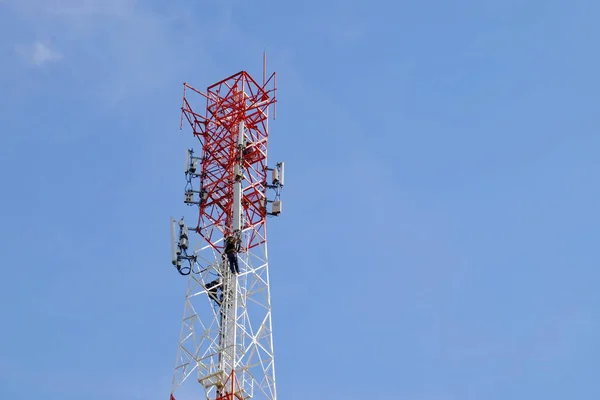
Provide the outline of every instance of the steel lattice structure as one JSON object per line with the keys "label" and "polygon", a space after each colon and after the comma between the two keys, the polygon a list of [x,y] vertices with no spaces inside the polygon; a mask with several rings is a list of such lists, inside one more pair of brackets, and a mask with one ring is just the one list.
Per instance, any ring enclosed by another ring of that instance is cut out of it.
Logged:
{"label": "steel lattice structure", "polygon": [[[267,163],[269,108],[275,104],[275,73],[259,84],[243,70],[209,87],[204,94],[185,83],[182,110],[182,125],[186,120],[202,147],[200,158],[195,156],[193,150],[187,150],[185,203],[198,210],[198,220],[191,227],[181,219],[178,240],[173,239],[173,262],[180,273],[189,278],[171,395],[171,399],[184,400],[189,391],[197,399],[202,392],[209,399],[276,399],[276,393],[267,248],[266,217],[279,214],[281,207],[279,197],[283,182],[283,162],[270,169]],[[234,273],[227,258],[222,254],[226,237],[237,238],[239,273]],[[207,101],[203,115],[197,112],[199,108],[193,103],[199,100]],[[188,243],[199,245],[192,251]]]}

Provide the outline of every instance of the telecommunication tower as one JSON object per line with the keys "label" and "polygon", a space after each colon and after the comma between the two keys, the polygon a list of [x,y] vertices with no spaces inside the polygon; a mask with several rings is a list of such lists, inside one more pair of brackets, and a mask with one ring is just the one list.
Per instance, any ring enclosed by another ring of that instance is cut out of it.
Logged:
{"label": "telecommunication tower", "polygon": [[[208,87],[205,94],[184,82],[181,128],[186,120],[201,145],[200,155],[188,148],[186,158],[184,203],[193,208],[195,216],[192,225],[183,218],[177,221],[171,218],[172,262],[180,274],[187,276],[188,284],[170,400],[198,399],[203,395],[212,400],[276,399],[276,392],[267,247],[266,217],[279,215],[282,211],[280,196],[284,183],[284,162],[271,166],[267,164],[269,110],[272,106],[275,115],[276,91],[276,73],[266,77],[266,57],[264,57],[262,84],[257,83],[247,72],[242,71]],[[193,103],[199,100],[207,102],[203,114]]]}

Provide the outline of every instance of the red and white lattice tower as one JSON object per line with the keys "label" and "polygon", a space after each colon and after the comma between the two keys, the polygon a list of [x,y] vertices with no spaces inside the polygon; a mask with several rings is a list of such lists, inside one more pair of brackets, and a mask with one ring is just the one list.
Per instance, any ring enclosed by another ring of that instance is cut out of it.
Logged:
{"label": "red and white lattice tower", "polygon": [[[276,399],[276,394],[267,249],[266,218],[281,213],[280,193],[283,186],[283,162],[269,167],[267,161],[269,108],[275,105],[275,72],[267,79],[265,70],[260,84],[243,70],[211,86],[203,93],[185,83],[181,122],[187,121],[202,148],[199,156],[190,148],[187,153],[185,203],[198,213],[192,225],[184,219],[171,221],[172,237],[172,260],[178,271],[189,278],[171,397],[178,400],[206,398],[211,399]],[[229,256],[224,255],[225,239],[232,237],[238,245],[233,256],[240,269],[236,272]],[[205,107],[198,107],[197,100],[206,101]]]}

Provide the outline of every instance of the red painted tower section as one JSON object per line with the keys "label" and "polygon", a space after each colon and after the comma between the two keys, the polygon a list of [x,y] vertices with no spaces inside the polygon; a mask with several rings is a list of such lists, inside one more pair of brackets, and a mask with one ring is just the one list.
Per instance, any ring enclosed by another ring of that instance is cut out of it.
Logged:
{"label": "red painted tower section", "polygon": [[[244,229],[251,227],[254,231],[248,244],[246,250],[262,244],[266,239],[263,231],[266,214],[268,123],[268,108],[276,102],[275,93],[275,73],[260,86],[245,70],[207,87],[205,94],[184,83],[184,96],[182,110],[182,122],[185,117],[202,146],[200,183],[202,203],[199,208],[199,216],[196,231],[218,250],[222,249],[222,242],[216,243],[224,236],[230,235],[233,215],[233,182],[237,179],[234,167],[242,151],[243,155],[245,176],[242,201]],[[206,99],[206,107],[203,116],[192,109],[191,95],[199,95]],[[239,127],[243,120],[247,142],[243,149],[238,145]]]}

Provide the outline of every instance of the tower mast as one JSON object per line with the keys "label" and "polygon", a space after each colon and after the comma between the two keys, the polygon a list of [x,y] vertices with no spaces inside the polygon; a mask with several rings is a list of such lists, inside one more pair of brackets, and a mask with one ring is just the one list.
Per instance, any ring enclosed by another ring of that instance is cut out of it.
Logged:
{"label": "tower mast", "polygon": [[[210,400],[276,399],[276,393],[267,248],[266,217],[281,214],[280,192],[283,187],[283,162],[270,167],[267,163],[269,109],[276,103],[275,72],[267,80],[265,67],[262,84],[257,83],[247,72],[242,71],[208,87],[204,94],[185,83],[181,122],[187,121],[202,148],[200,156],[196,156],[193,149],[187,151],[185,201],[195,211],[197,222],[191,225],[183,218],[178,223],[172,220],[172,260],[180,274],[189,277],[171,396],[173,400],[197,399],[201,392]],[[199,99],[206,99],[205,112],[201,115],[195,102]],[[193,251],[190,244],[198,245]],[[178,236],[175,228],[179,224]]]}

